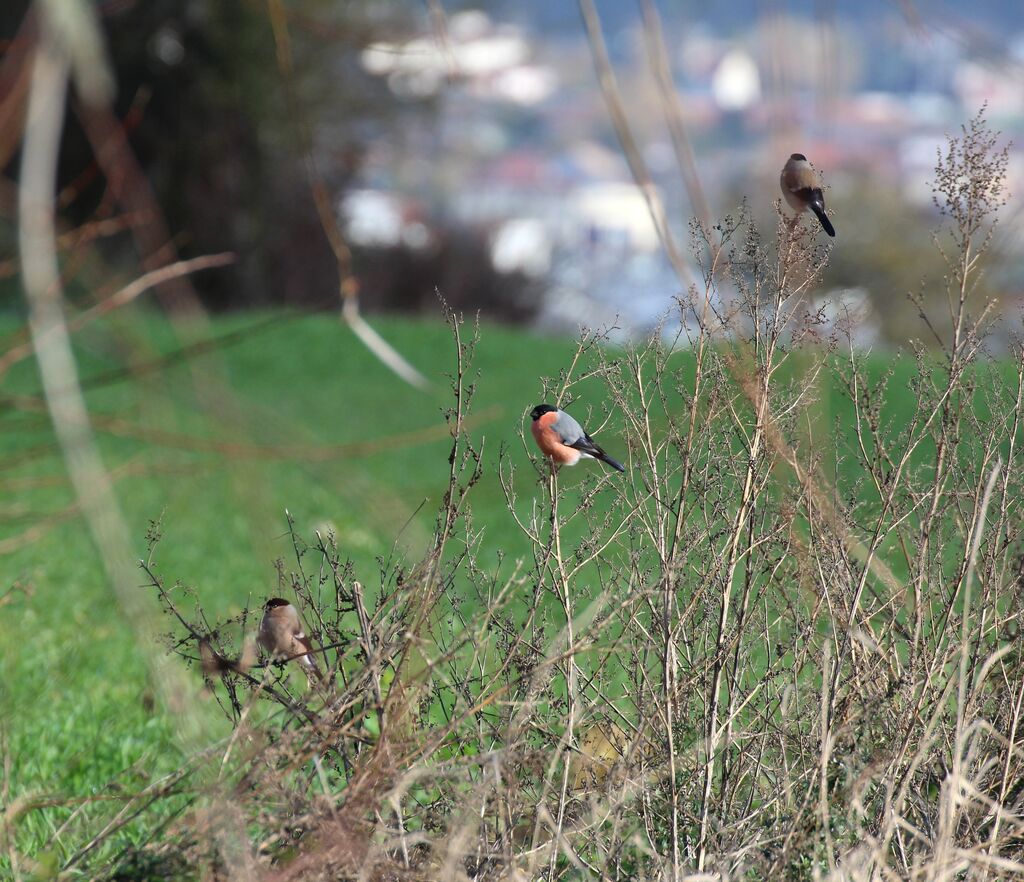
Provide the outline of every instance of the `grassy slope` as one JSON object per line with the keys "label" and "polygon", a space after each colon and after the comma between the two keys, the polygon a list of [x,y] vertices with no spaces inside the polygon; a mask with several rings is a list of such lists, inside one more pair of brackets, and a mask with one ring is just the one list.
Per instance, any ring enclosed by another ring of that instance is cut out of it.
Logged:
{"label": "grassy slope", "polygon": [[[277,591],[274,560],[292,561],[283,509],[289,509],[301,535],[332,524],[344,549],[369,585],[401,531],[401,550],[413,558],[425,547],[446,479],[448,448],[440,412],[449,400],[444,373],[454,368],[451,332],[441,323],[388,319],[375,324],[430,377],[436,387],[425,395],[398,382],[336,320],[289,317],[214,356],[193,361],[209,417],[200,414],[190,365],[180,365],[131,381],[105,385],[89,392],[91,410],[149,428],[262,444],[330,445],[365,441],[430,427],[441,428],[434,441],[323,462],[211,455],[102,434],[103,451],[109,468],[128,462],[176,471],[124,476],[117,485],[139,558],[145,556],[148,520],[161,517],[164,538],[155,555],[161,572],[169,583],[179,580],[194,588],[211,617],[226,616]],[[0,607],[0,715],[13,765],[11,787],[14,793],[90,794],[135,762],[146,776],[172,769],[181,761],[167,720],[149,710],[147,679],[132,637],[113,602],[84,525],[72,520],[52,526],[40,539],[0,558],[0,588],[19,579],[34,586],[34,595]],[[491,464],[502,442],[511,445],[513,457],[526,464],[517,436],[523,414],[540,394],[539,376],[557,374],[573,350],[573,343],[487,327],[474,364],[481,376],[474,411],[491,416],[474,431],[485,436]],[[63,473],[44,418],[4,410],[0,419],[0,540],[11,539],[72,500],[67,486],[24,488],[17,480]],[[144,363],[177,345],[167,324],[138,312],[80,335],[79,352],[83,377],[97,376],[124,363]],[[476,519],[491,532],[492,546],[513,555],[527,551],[512,527],[492,468],[476,493]],[[30,851],[68,812],[56,810],[30,813],[21,823],[21,848]],[[4,393],[37,394],[39,384],[31,363],[22,363],[4,380]],[[217,321],[217,335],[261,321],[250,316]]]}
{"label": "grassy slope", "polygon": [[[369,586],[400,531],[402,551],[414,559],[426,544],[447,472],[448,443],[444,437],[379,453],[320,461],[209,455],[104,434],[102,447],[109,466],[131,461],[178,469],[177,473],[124,476],[117,485],[139,556],[144,556],[148,520],[162,516],[164,538],[157,551],[159,570],[169,582],[180,580],[194,588],[211,617],[223,617],[276,592],[275,558],[291,561],[283,511],[287,506],[303,536],[329,523]],[[148,707],[146,677],[131,635],[113,603],[84,527],[73,519],[48,531],[41,539],[0,558],[0,589],[19,577],[35,586],[34,596],[0,606],[0,714],[12,760],[12,791],[88,795],[133,763],[144,777],[176,767],[181,760],[168,721]],[[399,384],[336,320],[289,317],[212,357],[90,391],[92,410],[154,429],[264,444],[340,444],[398,435],[409,430],[440,426],[454,350],[449,330],[439,323],[380,318],[378,328],[436,383],[428,395]],[[527,466],[517,435],[525,411],[540,398],[540,376],[553,376],[566,365],[574,344],[487,326],[474,363],[480,374],[475,413],[501,409],[473,433],[486,436],[487,470],[474,498],[475,524],[486,529],[484,563],[501,549],[511,558],[529,551],[505,509],[494,467],[500,444],[510,444],[512,460]],[[0,486],[4,486],[0,540],[16,535],[72,499],[66,486],[14,490],[10,479],[62,473],[43,419],[3,410],[0,425]],[[95,376],[124,363],[143,363],[177,344],[165,322],[140,312],[82,334],[79,348],[83,377]],[[53,810],[29,814],[21,823],[21,848],[31,850],[68,811]],[[909,412],[907,378],[914,365],[905,363],[891,383],[894,420]],[[31,364],[23,364],[5,382],[4,391],[33,395],[39,387]],[[827,432],[836,418],[850,419],[833,389],[825,392],[818,425]],[[216,321],[218,335],[262,320],[250,316]],[[535,493],[532,473],[524,467],[517,478],[521,494]],[[193,371],[199,378],[207,416],[197,404]],[[597,404],[597,387],[586,403]]]}

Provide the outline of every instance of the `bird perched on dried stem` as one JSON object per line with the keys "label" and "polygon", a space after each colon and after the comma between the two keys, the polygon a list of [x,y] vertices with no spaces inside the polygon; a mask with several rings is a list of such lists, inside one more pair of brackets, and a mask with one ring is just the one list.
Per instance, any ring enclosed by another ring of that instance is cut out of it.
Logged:
{"label": "bird perched on dried stem", "polygon": [[302,623],[295,606],[283,598],[276,597],[268,600],[264,607],[264,614],[260,624],[257,638],[260,645],[271,658],[277,660],[296,660],[306,673],[311,682],[323,682],[323,676],[313,656],[311,643],[305,634]]}
{"label": "bird perched on dried stem", "polygon": [[539,404],[531,412],[531,430],[539,448],[554,464],[572,466],[582,458],[594,458],[606,463],[621,472],[625,472],[625,467],[604,452],[583,429],[579,423],[566,412],[547,404]]}
{"label": "bird perched on dried stem", "polygon": [[825,205],[820,176],[803,154],[794,152],[785,164],[780,176],[780,184],[784,197],[789,205],[799,214],[808,210],[812,211],[817,217],[822,227],[830,237],[835,237],[835,230],[825,211]]}

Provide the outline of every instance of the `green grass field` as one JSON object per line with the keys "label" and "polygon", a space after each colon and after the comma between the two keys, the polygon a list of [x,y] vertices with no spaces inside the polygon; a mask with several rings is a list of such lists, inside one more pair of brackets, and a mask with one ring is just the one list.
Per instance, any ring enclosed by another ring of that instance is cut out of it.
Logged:
{"label": "green grass field", "polygon": [[[442,417],[455,350],[450,330],[440,322],[381,319],[376,324],[435,384],[427,393],[407,387],[380,365],[344,326],[329,317],[283,317],[269,325],[258,315],[217,320],[212,333],[219,336],[253,326],[259,330],[217,352],[147,374],[144,365],[181,345],[166,322],[142,312],[84,332],[77,340],[83,383],[134,363],[134,378],[102,383],[87,392],[92,413],[121,422],[99,433],[106,465],[121,474],[116,485],[140,558],[145,557],[148,522],[160,519],[163,536],[155,557],[162,577],[192,586],[210,617],[226,617],[277,592],[276,559],[292,559],[285,509],[303,537],[329,527],[368,585],[394,547],[414,560],[424,551],[447,480],[449,442]],[[44,415],[4,407],[2,423],[2,587],[27,584],[32,596],[13,593],[0,611],[0,710],[13,794],[84,796],[98,794],[112,778],[133,766],[149,777],[180,765],[169,723],[153,710],[147,676],[130,630],[121,618],[84,525],[66,512],[73,498]],[[486,326],[473,368],[480,372],[473,433],[486,438],[486,457],[492,465],[502,444],[510,445],[512,457],[528,465],[517,435],[524,415],[540,395],[540,376],[557,375],[575,348],[571,342]],[[512,555],[527,550],[508,516],[493,468],[488,470],[475,494],[474,512],[494,548]],[[381,452],[261,455],[257,450],[210,452],[183,449],[183,435],[252,446],[315,449],[383,440]],[[71,809],[27,813],[19,827],[21,851],[30,855]],[[38,380],[31,362],[23,362],[5,380],[4,395],[38,396]],[[226,727],[212,707],[209,717]]]}
{"label": "green grass field", "polygon": [[[435,384],[427,393],[405,386],[376,361],[346,328],[330,317],[252,316],[217,319],[211,332],[231,339],[221,350],[150,370],[150,365],[182,344],[166,321],[141,310],[83,332],[77,340],[80,366],[108,468],[117,474],[117,488],[140,559],[151,521],[160,520],[162,536],[154,558],[162,578],[192,587],[212,619],[229,616],[278,592],[275,561],[293,556],[284,511],[289,510],[300,536],[330,528],[363,582],[372,587],[383,559],[394,553],[416,562],[428,543],[448,472],[448,439],[441,412],[450,402],[445,374],[454,368],[455,349],[449,329],[439,321],[380,318],[373,324]],[[132,631],[121,618],[83,523],[66,510],[73,500],[45,416],[6,400],[0,425],[2,588],[27,585],[31,594],[12,593],[0,610],[0,710],[11,794],[61,798],[102,796],[117,775],[126,788],[177,768],[183,760],[170,722],[155,705]],[[502,445],[517,465],[520,495],[542,494],[518,435],[526,413],[541,397],[541,377],[557,376],[574,353],[575,342],[489,326],[483,328],[472,371],[478,374],[471,435],[485,440],[484,475],[473,495],[474,525],[484,531],[481,562],[486,566],[530,552],[507,510],[494,467]],[[66,806],[27,812],[18,824],[18,849],[30,856],[74,810]],[[910,408],[912,361],[900,362],[890,383],[888,420],[897,425]],[[34,366],[25,361],[5,379],[4,396],[38,396]],[[822,427],[849,416],[838,390],[825,384],[818,410]],[[162,815],[158,811],[129,826],[103,847],[116,849],[147,833]],[[210,702],[211,731],[228,732],[227,723]],[[70,835],[59,841],[63,859],[83,844]],[[582,407],[601,405],[584,383]],[[566,476],[568,490],[593,464]],[[602,437],[611,453],[618,453],[614,435]],[[889,359],[878,357],[872,372],[886,369]],[[366,443],[377,441],[385,448],[372,453]]]}

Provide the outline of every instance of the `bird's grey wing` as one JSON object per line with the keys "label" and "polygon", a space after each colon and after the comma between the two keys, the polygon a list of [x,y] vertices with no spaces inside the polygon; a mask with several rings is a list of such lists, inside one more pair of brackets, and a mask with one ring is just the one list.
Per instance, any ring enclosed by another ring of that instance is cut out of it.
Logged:
{"label": "bird's grey wing", "polygon": [[559,410],[557,419],[552,423],[552,427],[559,436],[564,444],[568,446],[572,446],[581,439],[586,438],[586,434],[580,424],[566,412]]}
{"label": "bird's grey wing", "polygon": [[567,445],[575,449],[594,457],[600,458],[604,456],[604,452],[589,435],[584,435]]}
{"label": "bird's grey wing", "polygon": [[604,461],[620,472],[624,472],[625,468],[619,463],[607,455],[593,440],[574,419],[563,411],[559,411],[559,416],[552,425],[564,444],[592,457]]}
{"label": "bird's grey wing", "polygon": [[583,429],[577,421],[564,412],[560,412],[560,416],[553,426],[559,434],[564,444],[592,456],[600,457],[604,456],[604,452]]}

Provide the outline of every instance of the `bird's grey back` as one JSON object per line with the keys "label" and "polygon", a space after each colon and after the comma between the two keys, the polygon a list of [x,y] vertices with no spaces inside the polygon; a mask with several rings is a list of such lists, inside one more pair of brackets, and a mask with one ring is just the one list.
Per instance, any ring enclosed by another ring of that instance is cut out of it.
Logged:
{"label": "bird's grey back", "polygon": [[581,425],[565,411],[559,410],[558,415],[552,426],[562,439],[565,444],[570,445],[586,435]]}

